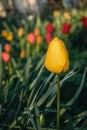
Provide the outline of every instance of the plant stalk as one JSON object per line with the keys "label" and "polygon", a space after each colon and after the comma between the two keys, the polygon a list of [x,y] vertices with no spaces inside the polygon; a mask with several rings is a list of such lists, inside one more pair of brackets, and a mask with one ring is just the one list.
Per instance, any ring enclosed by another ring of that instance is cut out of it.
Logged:
{"label": "plant stalk", "polygon": [[2,47],[0,43],[0,92],[1,92],[2,80],[2,55],[1,57],[2,53]]}
{"label": "plant stalk", "polygon": [[57,75],[57,84],[58,82],[57,89],[57,130],[59,130],[60,124],[60,82],[59,75]]}

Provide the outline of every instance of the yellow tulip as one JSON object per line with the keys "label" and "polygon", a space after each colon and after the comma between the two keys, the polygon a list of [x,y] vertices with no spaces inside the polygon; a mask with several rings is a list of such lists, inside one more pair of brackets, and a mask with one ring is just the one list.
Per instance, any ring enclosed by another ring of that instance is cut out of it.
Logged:
{"label": "yellow tulip", "polygon": [[21,26],[18,30],[18,36],[20,37],[24,34],[24,30]]}
{"label": "yellow tulip", "polygon": [[2,37],[6,37],[8,34],[7,30],[2,30],[1,35]]}
{"label": "yellow tulip", "polygon": [[58,17],[60,15],[60,11],[58,10],[54,10],[53,12],[53,16],[56,17]]}
{"label": "yellow tulip", "polygon": [[13,34],[10,32],[9,32],[6,38],[7,39],[5,40],[12,41],[13,37]]}
{"label": "yellow tulip", "polygon": [[65,18],[67,19],[71,19],[71,16],[69,12],[65,12],[64,15]]}
{"label": "yellow tulip", "polygon": [[47,52],[45,60],[44,65],[48,70],[55,73],[59,73],[67,71],[69,67],[69,62],[68,53],[66,48],[63,42],[63,41],[56,37],[57,38],[55,38],[50,42]]}

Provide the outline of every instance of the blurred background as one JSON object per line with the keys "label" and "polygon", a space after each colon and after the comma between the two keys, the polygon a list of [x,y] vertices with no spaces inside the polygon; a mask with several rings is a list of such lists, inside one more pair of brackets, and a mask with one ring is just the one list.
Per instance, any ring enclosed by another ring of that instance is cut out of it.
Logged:
{"label": "blurred background", "polygon": [[10,13],[21,13],[26,15],[33,14],[41,14],[42,11],[46,11],[42,9],[44,8],[44,7],[50,11],[52,11],[58,9],[58,10],[60,9],[64,9],[64,8],[68,10],[72,8],[81,9],[82,9],[87,7],[87,0],[31,0],[33,1],[29,0],[0,0],[0,17],[5,17]]}

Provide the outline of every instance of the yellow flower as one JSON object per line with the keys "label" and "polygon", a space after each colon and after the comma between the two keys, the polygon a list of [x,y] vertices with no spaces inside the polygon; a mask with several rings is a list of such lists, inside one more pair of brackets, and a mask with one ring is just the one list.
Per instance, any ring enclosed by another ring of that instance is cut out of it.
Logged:
{"label": "yellow flower", "polygon": [[58,17],[60,15],[60,11],[58,10],[54,10],[53,12],[53,16],[56,17]]}
{"label": "yellow flower", "polygon": [[7,30],[2,30],[1,35],[2,37],[6,37],[8,34]]}
{"label": "yellow flower", "polygon": [[46,56],[44,64],[46,68],[50,71],[55,73],[59,73],[67,71],[69,67],[69,62],[68,53],[66,48],[63,42],[64,41],[62,41],[58,38],[57,37],[53,39],[49,44],[49,45]]}
{"label": "yellow flower", "polygon": [[18,36],[21,37],[24,33],[24,29],[22,27],[18,29]]}
{"label": "yellow flower", "polygon": [[10,31],[6,37],[6,40],[11,41],[12,41],[13,37],[13,35]]}
{"label": "yellow flower", "polygon": [[65,18],[67,19],[71,19],[71,16],[69,12],[65,12],[64,15]]}

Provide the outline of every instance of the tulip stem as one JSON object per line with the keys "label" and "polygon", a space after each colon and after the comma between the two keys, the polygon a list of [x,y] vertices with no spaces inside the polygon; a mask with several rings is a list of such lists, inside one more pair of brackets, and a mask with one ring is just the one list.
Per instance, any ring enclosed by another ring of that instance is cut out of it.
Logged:
{"label": "tulip stem", "polygon": [[30,48],[31,49],[30,47],[30,43],[27,43],[26,46],[26,56],[27,60],[30,55],[30,50],[31,52]]}
{"label": "tulip stem", "polygon": [[57,75],[57,84],[58,82],[57,89],[57,130],[59,130],[60,122],[60,82],[59,75]]}
{"label": "tulip stem", "polygon": [[3,69],[2,66],[3,68],[2,63],[2,47],[0,43],[0,94],[1,92],[2,80],[2,71]]}

